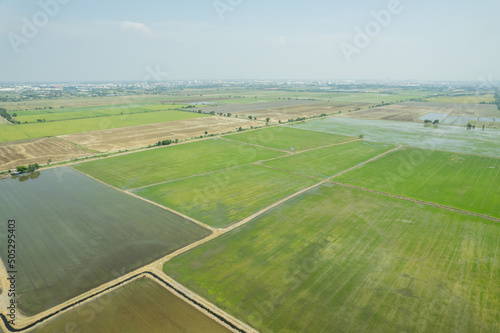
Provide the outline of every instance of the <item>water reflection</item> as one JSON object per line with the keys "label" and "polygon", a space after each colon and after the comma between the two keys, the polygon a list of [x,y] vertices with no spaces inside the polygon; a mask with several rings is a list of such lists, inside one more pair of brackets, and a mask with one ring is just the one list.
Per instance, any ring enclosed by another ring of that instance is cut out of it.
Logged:
{"label": "water reflection", "polygon": [[36,171],[34,172],[29,173],[31,174],[27,174],[20,176],[12,176],[13,179],[18,179],[19,182],[24,182],[30,179],[37,179],[40,175],[41,174],[40,171]]}

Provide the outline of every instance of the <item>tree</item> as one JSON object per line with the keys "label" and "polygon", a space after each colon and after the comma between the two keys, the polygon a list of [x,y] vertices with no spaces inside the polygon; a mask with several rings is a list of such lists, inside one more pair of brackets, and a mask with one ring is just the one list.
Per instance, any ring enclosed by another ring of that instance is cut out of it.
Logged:
{"label": "tree", "polygon": [[227,113],[227,117],[231,117],[232,113]]}
{"label": "tree", "polygon": [[203,132],[205,133],[206,136],[208,133],[208,131]]}
{"label": "tree", "polygon": [[51,158],[48,158],[47,163],[48,164],[50,164],[52,162]]}
{"label": "tree", "polygon": [[29,172],[32,172],[38,169],[39,169],[39,164],[37,163],[33,163],[35,164],[29,164],[27,168],[28,173]]}
{"label": "tree", "polygon": [[250,115],[248,117],[251,121],[253,117]]}
{"label": "tree", "polygon": [[359,136],[359,139],[363,139],[364,137],[363,133],[362,135],[361,133]]}
{"label": "tree", "polygon": [[268,116],[266,119],[266,122],[269,122],[270,120],[270,118]]}
{"label": "tree", "polygon": [[24,173],[28,171],[28,168],[25,166],[17,166],[16,169],[17,172],[20,173]]}
{"label": "tree", "polygon": [[439,120],[437,119],[435,120],[434,120],[433,124],[439,124]]}

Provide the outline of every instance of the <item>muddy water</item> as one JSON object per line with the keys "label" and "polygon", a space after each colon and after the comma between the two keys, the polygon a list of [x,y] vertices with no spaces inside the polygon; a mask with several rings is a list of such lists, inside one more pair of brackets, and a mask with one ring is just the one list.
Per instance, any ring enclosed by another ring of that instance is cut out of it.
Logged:
{"label": "muddy water", "polygon": [[355,119],[336,117],[326,117],[328,118],[318,119],[290,126],[317,131],[354,136],[356,137],[363,133],[366,140],[399,144],[424,148],[443,150],[454,152],[476,154],[489,156],[500,157],[500,130],[488,129],[483,130],[477,129],[468,131],[465,127],[440,125],[436,128],[432,127],[426,127],[422,124],[401,122]]}

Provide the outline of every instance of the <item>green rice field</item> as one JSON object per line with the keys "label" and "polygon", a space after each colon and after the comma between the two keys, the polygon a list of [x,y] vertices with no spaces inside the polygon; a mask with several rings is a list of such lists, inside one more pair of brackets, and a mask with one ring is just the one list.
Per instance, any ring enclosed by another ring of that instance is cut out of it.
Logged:
{"label": "green rice field", "polygon": [[495,222],[438,208],[426,206],[373,193],[326,184],[292,199],[245,225],[175,258],[165,264],[164,271],[192,290],[261,332],[439,332],[443,331],[496,332],[500,330],[500,269],[498,251],[500,240],[500,225]]}
{"label": "green rice field", "polygon": [[3,124],[0,124],[0,142],[14,141],[19,140],[27,139],[30,137],[18,129],[20,127],[15,125],[5,123],[1,123]]}
{"label": "green rice field", "polygon": [[[32,123],[17,125],[13,125],[18,131],[22,133],[28,138],[36,138],[50,136],[54,136],[100,130],[126,127],[156,123],[198,118],[208,116],[200,114],[187,112],[173,111],[163,111],[135,114],[128,114],[91,118],[67,120],[63,121],[39,123]],[[3,141],[9,141],[18,140],[18,137],[8,137]]]}
{"label": "green rice field", "polygon": [[115,128],[128,127],[156,123],[205,117],[208,115],[171,110],[173,111],[163,111],[134,114],[129,114],[79,119],[74,119],[54,122],[36,123],[31,123],[18,125],[4,124],[0,125],[0,142],[16,141],[24,139],[54,136]]}
{"label": "green rice field", "polygon": [[314,184],[316,180],[252,164],[245,166],[227,169],[204,175],[184,179],[167,183],[144,188],[134,191],[135,193],[148,199],[178,211],[214,227],[225,227],[246,217],[259,210],[264,208],[285,197]]}
{"label": "green rice field", "polygon": [[354,166],[376,156],[396,147],[395,145],[378,143],[363,141],[357,141],[336,146],[322,148],[301,153],[265,162],[264,164],[275,168],[321,178],[328,178],[339,172]]}
{"label": "green rice field", "polygon": [[104,159],[78,164],[75,168],[107,183],[123,189],[130,189],[167,181],[207,172],[219,170],[231,167],[285,155],[285,153],[269,149],[256,147],[220,139],[210,139],[201,141],[166,147]]}
{"label": "green rice field", "polygon": [[225,138],[252,144],[278,149],[289,151],[301,151],[307,149],[313,148],[355,140],[355,138],[351,137],[319,132],[309,131],[281,126],[278,126],[254,131],[244,132],[226,136]]}
{"label": "green rice field", "polygon": [[[210,235],[210,231],[169,211],[117,191],[69,168],[64,167],[31,173],[29,177],[13,178],[0,180],[0,219],[5,222],[13,217],[16,221],[17,275],[18,308],[27,316],[39,313],[143,266],[193,242]],[[6,239],[7,223],[1,223],[0,228],[0,239]],[[0,250],[1,259],[7,263],[6,247]]]}
{"label": "green rice field", "polygon": [[337,177],[335,181],[422,200],[496,217],[500,217],[500,158],[494,158],[437,151],[424,150],[412,148],[405,148]]}
{"label": "green rice field", "polygon": [[99,117],[108,116],[127,114],[144,113],[155,111],[161,111],[181,109],[184,105],[146,105],[148,106],[132,107],[97,108],[93,107],[86,111],[76,111],[69,109],[59,109],[55,112],[52,110],[37,110],[16,112],[17,114],[16,120],[24,123],[25,121],[30,122],[37,122],[38,119],[42,119],[48,122],[53,121]]}
{"label": "green rice field", "polygon": [[143,332],[160,333],[167,332],[171,333],[192,332],[223,333],[231,331],[192,306],[184,300],[173,294],[157,282],[143,276],[107,294],[98,297],[91,301],[57,317],[49,320],[30,332],[36,333],[67,332],[69,327],[71,332]]}

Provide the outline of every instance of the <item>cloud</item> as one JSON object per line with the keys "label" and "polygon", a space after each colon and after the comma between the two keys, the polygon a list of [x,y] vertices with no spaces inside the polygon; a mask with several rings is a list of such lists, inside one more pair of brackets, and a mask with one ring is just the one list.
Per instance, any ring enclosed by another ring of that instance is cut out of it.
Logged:
{"label": "cloud", "polygon": [[148,36],[152,36],[152,32],[145,24],[141,23],[132,22],[128,21],[125,21],[121,23],[120,28],[123,30],[134,30],[142,33]]}
{"label": "cloud", "polygon": [[285,45],[286,42],[284,37],[282,36],[281,35],[278,39],[273,41],[273,45],[277,46],[281,46]]}

